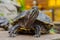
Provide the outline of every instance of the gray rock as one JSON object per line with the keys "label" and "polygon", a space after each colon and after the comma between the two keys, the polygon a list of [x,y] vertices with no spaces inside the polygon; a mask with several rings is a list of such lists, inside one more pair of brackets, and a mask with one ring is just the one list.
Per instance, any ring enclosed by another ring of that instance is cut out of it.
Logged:
{"label": "gray rock", "polygon": [[0,15],[2,12],[7,19],[12,19],[16,17],[17,15],[17,11],[16,7],[12,4],[8,3],[0,3]]}

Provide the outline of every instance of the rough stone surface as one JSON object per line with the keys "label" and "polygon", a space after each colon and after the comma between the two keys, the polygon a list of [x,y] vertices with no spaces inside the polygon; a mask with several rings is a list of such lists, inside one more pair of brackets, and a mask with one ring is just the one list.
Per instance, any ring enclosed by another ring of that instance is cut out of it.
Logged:
{"label": "rough stone surface", "polygon": [[0,3],[0,15],[2,12],[7,19],[12,19],[16,17],[17,15],[17,11],[16,7],[12,4],[8,3]]}

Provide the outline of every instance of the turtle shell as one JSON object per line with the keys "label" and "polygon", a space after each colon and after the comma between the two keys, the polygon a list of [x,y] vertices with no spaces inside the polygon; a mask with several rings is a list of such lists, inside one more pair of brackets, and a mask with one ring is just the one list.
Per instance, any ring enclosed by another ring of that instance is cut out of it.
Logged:
{"label": "turtle shell", "polygon": [[[36,20],[40,21],[45,23],[49,23],[49,24],[52,23],[52,21],[51,18],[45,14],[43,12],[39,11],[39,14],[38,17],[36,18]],[[14,20],[18,20],[18,19],[24,18],[26,15],[29,14],[28,12],[29,12],[28,10],[23,11],[22,13],[20,14]],[[30,11],[31,12],[31,11]]]}
{"label": "turtle shell", "polygon": [[37,20],[41,21],[45,23],[52,23],[52,22],[51,18],[42,12],[39,11],[39,16],[38,14]]}
{"label": "turtle shell", "polygon": [[15,21],[19,19],[23,18],[27,15],[28,11],[26,10],[22,12],[21,12],[18,16],[14,18],[14,22]]}

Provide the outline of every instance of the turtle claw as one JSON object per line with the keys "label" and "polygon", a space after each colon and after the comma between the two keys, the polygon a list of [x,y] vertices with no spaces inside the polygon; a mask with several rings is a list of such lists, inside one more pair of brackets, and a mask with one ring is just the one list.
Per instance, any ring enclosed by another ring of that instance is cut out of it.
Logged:
{"label": "turtle claw", "polygon": [[39,38],[41,36],[39,35],[34,35],[34,37]]}
{"label": "turtle claw", "polygon": [[17,35],[15,34],[11,31],[7,32],[9,33],[9,37],[15,37]]}
{"label": "turtle claw", "polygon": [[16,37],[16,34],[10,33],[9,32],[9,37]]}

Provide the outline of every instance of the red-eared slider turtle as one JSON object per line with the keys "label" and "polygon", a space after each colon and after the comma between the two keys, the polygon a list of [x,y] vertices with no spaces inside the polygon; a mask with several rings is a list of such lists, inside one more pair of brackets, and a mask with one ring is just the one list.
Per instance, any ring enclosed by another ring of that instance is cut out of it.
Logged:
{"label": "red-eared slider turtle", "polygon": [[8,30],[9,22],[5,17],[1,16],[0,17],[0,28],[5,28],[3,29]]}
{"label": "red-eared slider turtle", "polygon": [[[12,22],[13,27],[9,29],[9,35],[11,36],[15,36],[13,35],[19,31],[30,32],[35,33],[36,38],[37,37],[40,37],[41,33],[47,33],[48,33],[52,26],[50,23],[52,22],[50,18],[51,17],[49,17],[46,15],[42,13],[38,10],[38,7],[33,7],[32,9],[27,11],[27,10],[23,12],[15,18],[13,24]],[[34,32],[31,31],[32,29],[33,31]],[[42,31],[43,29],[43,32]]]}

